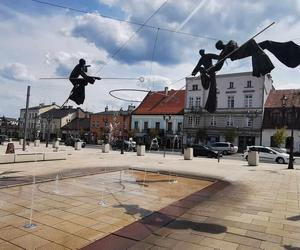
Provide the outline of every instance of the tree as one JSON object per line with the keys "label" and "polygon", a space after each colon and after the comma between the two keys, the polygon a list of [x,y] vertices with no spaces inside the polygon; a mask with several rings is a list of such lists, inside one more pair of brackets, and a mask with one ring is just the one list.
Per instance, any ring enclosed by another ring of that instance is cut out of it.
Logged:
{"label": "tree", "polygon": [[233,143],[235,138],[237,137],[237,132],[235,128],[230,128],[232,129],[229,129],[224,132],[225,140],[229,142]]}
{"label": "tree", "polygon": [[205,140],[207,136],[207,132],[206,129],[202,128],[200,128],[197,130],[196,137],[196,141],[199,142],[199,141],[203,143],[204,143]]}
{"label": "tree", "polygon": [[156,138],[157,137],[159,133],[157,129],[152,128],[150,129],[149,130],[149,135],[151,139]]}
{"label": "tree", "polygon": [[285,143],[287,136],[288,138],[287,132],[285,127],[281,127],[283,128],[276,129],[276,130],[272,137],[273,142],[275,147],[281,147],[279,146]]}

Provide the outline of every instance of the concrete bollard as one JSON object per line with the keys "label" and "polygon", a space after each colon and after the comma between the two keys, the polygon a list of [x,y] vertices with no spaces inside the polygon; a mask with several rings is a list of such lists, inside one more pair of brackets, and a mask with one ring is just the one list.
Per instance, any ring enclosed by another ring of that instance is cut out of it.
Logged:
{"label": "concrete bollard", "polygon": [[40,145],[40,140],[35,140],[34,143],[34,147],[39,147]]}
{"label": "concrete bollard", "polygon": [[109,146],[111,145],[107,144],[103,144],[102,147],[102,153],[109,153]]}
{"label": "concrete bollard", "polygon": [[19,145],[23,145],[23,143],[24,139],[19,139]]}
{"label": "concrete bollard", "polygon": [[193,156],[193,148],[188,148],[184,149],[184,160],[192,160]]}
{"label": "concrete bollard", "polygon": [[145,154],[145,145],[138,145],[137,148],[137,156],[144,156]]}
{"label": "concrete bollard", "polygon": [[75,142],[75,150],[81,150],[82,148],[82,142]]}
{"label": "concrete bollard", "polygon": [[57,140],[55,141],[53,141],[52,147],[55,148],[59,148],[59,141]]}
{"label": "concrete bollard", "polygon": [[248,154],[248,165],[251,166],[258,166],[259,164],[259,155],[258,151],[249,151]]}

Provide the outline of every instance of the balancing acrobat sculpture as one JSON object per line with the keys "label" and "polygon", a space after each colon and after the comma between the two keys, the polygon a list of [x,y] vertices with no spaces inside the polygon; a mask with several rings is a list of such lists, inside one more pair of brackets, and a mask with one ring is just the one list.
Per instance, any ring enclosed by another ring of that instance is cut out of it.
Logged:
{"label": "balancing acrobat sculpture", "polygon": [[[74,86],[69,97],[68,97],[67,101],[70,100],[74,101],[77,105],[80,105],[84,103],[85,97],[85,86],[89,85],[87,83],[94,84],[95,80],[101,80],[101,78],[99,77],[89,76],[85,73],[87,73],[87,68],[91,65],[86,65],[86,61],[84,59],[80,59],[78,64],[75,66],[70,75],[69,79],[70,81],[73,85]],[[79,78],[80,75],[83,78]]]}
{"label": "balancing acrobat sculpture", "polygon": [[[267,40],[258,44],[254,39],[251,39],[239,47],[236,42],[232,40],[225,44],[220,40],[215,45],[216,49],[221,50],[220,55],[212,54],[205,54],[203,49],[199,51],[201,57],[197,65],[192,72],[193,77],[200,71],[202,84],[204,89],[209,89],[209,92],[205,108],[209,113],[214,113],[216,109],[216,80],[215,75],[217,71],[220,71],[226,59],[229,58],[233,61],[245,58],[251,56],[252,58],[252,66],[253,70],[252,75],[258,77],[263,76],[269,73],[274,69],[274,65],[264,51],[267,50],[273,54],[276,58],[288,67],[294,68],[300,65],[300,46],[291,41],[282,43]],[[215,59],[219,61],[212,67],[212,60]]]}

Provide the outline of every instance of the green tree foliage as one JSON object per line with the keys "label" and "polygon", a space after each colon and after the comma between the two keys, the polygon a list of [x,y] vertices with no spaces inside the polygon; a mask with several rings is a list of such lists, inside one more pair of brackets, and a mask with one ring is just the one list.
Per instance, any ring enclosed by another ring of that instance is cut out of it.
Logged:
{"label": "green tree foliage", "polygon": [[274,143],[276,147],[280,147],[280,145],[284,144],[288,135],[287,134],[286,128],[285,127],[281,127],[283,128],[276,129],[275,133],[274,133],[272,138]]}
{"label": "green tree foliage", "polygon": [[196,141],[198,142],[202,142],[203,144],[207,136],[207,132],[206,129],[200,128],[197,130],[196,137]]}
{"label": "green tree foliage", "polygon": [[229,142],[233,143],[235,138],[237,137],[237,132],[235,128],[231,128],[229,129],[224,132],[225,140]]}

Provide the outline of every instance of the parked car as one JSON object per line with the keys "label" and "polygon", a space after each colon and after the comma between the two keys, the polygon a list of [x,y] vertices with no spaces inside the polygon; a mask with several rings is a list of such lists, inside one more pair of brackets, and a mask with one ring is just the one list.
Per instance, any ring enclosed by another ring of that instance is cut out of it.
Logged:
{"label": "parked car", "polygon": [[73,147],[75,146],[75,142],[80,142],[82,143],[81,146],[83,149],[86,145],[86,143],[82,140],[78,138],[77,138],[69,137],[71,138],[67,138],[65,142],[65,145],[68,146],[73,146]]}
{"label": "parked car", "polygon": [[280,164],[284,164],[289,162],[289,156],[287,153],[283,153],[273,149],[269,147],[259,146],[248,146],[246,151],[245,151],[243,155],[244,159],[248,160],[248,152],[251,151],[258,151],[260,160],[275,162],[279,163]]}
{"label": "parked car", "polygon": [[222,152],[223,155],[234,154],[232,153],[237,153],[238,149],[238,147],[233,145],[232,143],[228,142],[215,142],[217,143],[212,143],[210,147],[214,150],[221,152]]}
{"label": "parked car", "polygon": [[222,153],[212,149],[209,147],[202,145],[196,145],[194,146],[193,147],[193,155],[194,157],[201,156],[206,156],[210,158],[218,158],[218,153],[220,157],[222,157]]}
{"label": "parked car", "polygon": [[7,142],[9,141],[9,139],[7,135],[0,135],[0,143]]}
{"label": "parked car", "polygon": [[127,140],[129,141],[125,140],[124,141],[124,145],[122,140],[115,140],[111,145],[112,149],[115,150],[121,150],[123,146],[124,148],[124,150],[127,151],[131,151],[135,152],[136,150],[136,142],[131,139]]}

